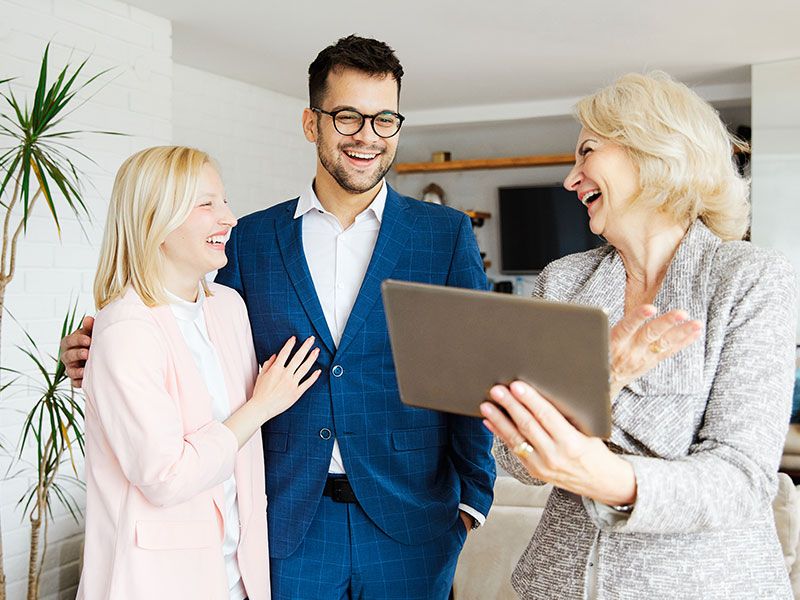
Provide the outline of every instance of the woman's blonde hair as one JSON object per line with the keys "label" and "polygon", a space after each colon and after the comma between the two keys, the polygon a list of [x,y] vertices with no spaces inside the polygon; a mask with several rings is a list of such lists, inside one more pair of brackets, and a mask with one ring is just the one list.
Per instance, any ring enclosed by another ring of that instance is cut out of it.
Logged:
{"label": "woman's blonde hair", "polygon": [[[129,284],[149,307],[167,303],[163,279],[164,261],[161,246],[167,236],[187,219],[195,205],[200,175],[204,164],[214,164],[206,153],[192,148],[176,146],[164,146],[145,149],[126,159],[117,173],[113,188],[94,286],[94,296],[98,310],[124,293]],[[204,292],[208,295],[208,288],[203,280]]]}
{"label": "woman's blonde hair", "polygon": [[635,200],[672,215],[679,222],[691,222],[699,217],[711,231],[724,240],[741,240],[749,227],[748,181],[741,176],[733,160],[733,145],[746,148],[745,144],[729,133],[715,109],[686,86],[662,72],[657,71],[646,75],[633,73],[622,76],[611,85],[581,100],[576,107],[577,118],[585,128],[624,147],[638,168],[640,191]]}

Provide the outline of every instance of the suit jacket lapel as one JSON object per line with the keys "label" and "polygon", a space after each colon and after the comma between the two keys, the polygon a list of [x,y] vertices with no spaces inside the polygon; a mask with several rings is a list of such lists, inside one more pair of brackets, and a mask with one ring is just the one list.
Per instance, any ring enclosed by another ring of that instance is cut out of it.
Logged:
{"label": "suit jacket lapel", "polygon": [[404,249],[413,229],[413,223],[407,212],[408,201],[388,186],[387,196],[380,229],[374,250],[359,293],[348,319],[337,352],[343,352],[365,322],[370,310],[381,295],[380,284],[391,275]]}
{"label": "suit jacket lapel", "polygon": [[279,246],[286,270],[303,307],[308,317],[316,330],[318,340],[325,344],[332,354],[336,352],[336,348],[326,322],[322,308],[318,299],[304,253],[302,241],[302,218],[293,218],[297,201],[288,204],[285,213],[275,220],[276,234]]}

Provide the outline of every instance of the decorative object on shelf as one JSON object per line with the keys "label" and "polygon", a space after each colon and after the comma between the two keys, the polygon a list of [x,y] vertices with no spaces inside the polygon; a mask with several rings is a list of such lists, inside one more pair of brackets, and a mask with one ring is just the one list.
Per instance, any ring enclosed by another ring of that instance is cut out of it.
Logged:
{"label": "decorative object on shelf", "polygon": [[473,228],[477,228],[482,227],[486,219],[491,218],[491,213],[477,211],[471,210],[466,210],[465,213],[470,217]]}
{"label": "decorative object on shelf", "polygon": [[442,187],[434,183],[429,183],[422,191],[422,199],[423,201],[441,205],[446,205],[445,198],[445,193]]}
{"label": "decorative object on shelf", "polygon": [[525,295],[524,285],[524,281],[522,276],[518,276],[515,278],[514,289],[514,295],[523,296]]}
{"label": "decorative object on shelf", "polygon": [[431,162],[438,163],[449,162],[451,159],[451,153],[448,151],[436,151],[431,154]]}
{"label": "decorative object on shelf", "polygon": [[508,280],[502,280],[494,282],[494,291],[499,293],[512,294],[514,289],[512,281]]}

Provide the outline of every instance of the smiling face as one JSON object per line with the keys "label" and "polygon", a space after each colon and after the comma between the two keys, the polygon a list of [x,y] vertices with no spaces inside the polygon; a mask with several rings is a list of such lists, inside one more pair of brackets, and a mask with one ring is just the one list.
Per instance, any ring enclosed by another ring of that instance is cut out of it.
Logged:
{"label": "smiling face", "polygon": [[196,287],[197,283],[207,273],[223,267],[227,262],[225,251],[225,242],[231,229],[237,222],[227,204],[224,186],[216,169],[207,162],[203,166],[199,179],[195,205],[187,218],[182,224],[167,235],[161,247],[165,262],[165,283],[169,289],[174,289],[174,285],[192,284]]}
{"label": "smiling face", "polygon": [[636,220],[643,216],[632,202],[639,190],[638,173],[636,166],[623,147],[584,128],[580,132],[576,147],[576,163],[564,181],[564,188],[576,192],[580,201],[586,206],[590,220],[590,230],[597,235],[601,235],[613,244],[614,239],[631,231],[630,227],[635,226]]}
{"label": "smiling face", "polygon": [[[306,108],[303,117],[303,125],[306,138],[317,145],[318,161],[316,186],[335,185],[351,194],[361,194],[371,191],[377,187],[390,168],[395,156],[399,134],[389,138],[380,138],[374,131],[370,122],[366,120],[360,131],[353,135],[346,136],[337,132],[329,115],[316,113]],[[329,112],[342,109],[352,109],[368,116],[385,111],[398,112],[398,84],[391,75],[373,76],[351,68],[333,69],[328,75],[326,92],[320,108]]]}

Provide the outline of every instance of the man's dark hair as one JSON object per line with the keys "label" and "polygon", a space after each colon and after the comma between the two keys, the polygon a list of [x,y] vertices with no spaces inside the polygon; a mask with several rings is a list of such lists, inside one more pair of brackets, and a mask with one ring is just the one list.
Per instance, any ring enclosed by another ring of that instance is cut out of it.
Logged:
{"label": "man's dark hair", "polygon": [[309,98],[311,107],[319,107],[327,90],[327,77],[330,72],[342,68],[352,68],[373,76],[391,75],[397,83],[399,95],[403,69],[392,48],[383,42],[373,39],[360,37],[355,35],[350,35],[338,40],[335,44],[323,49],[309,67]]}

